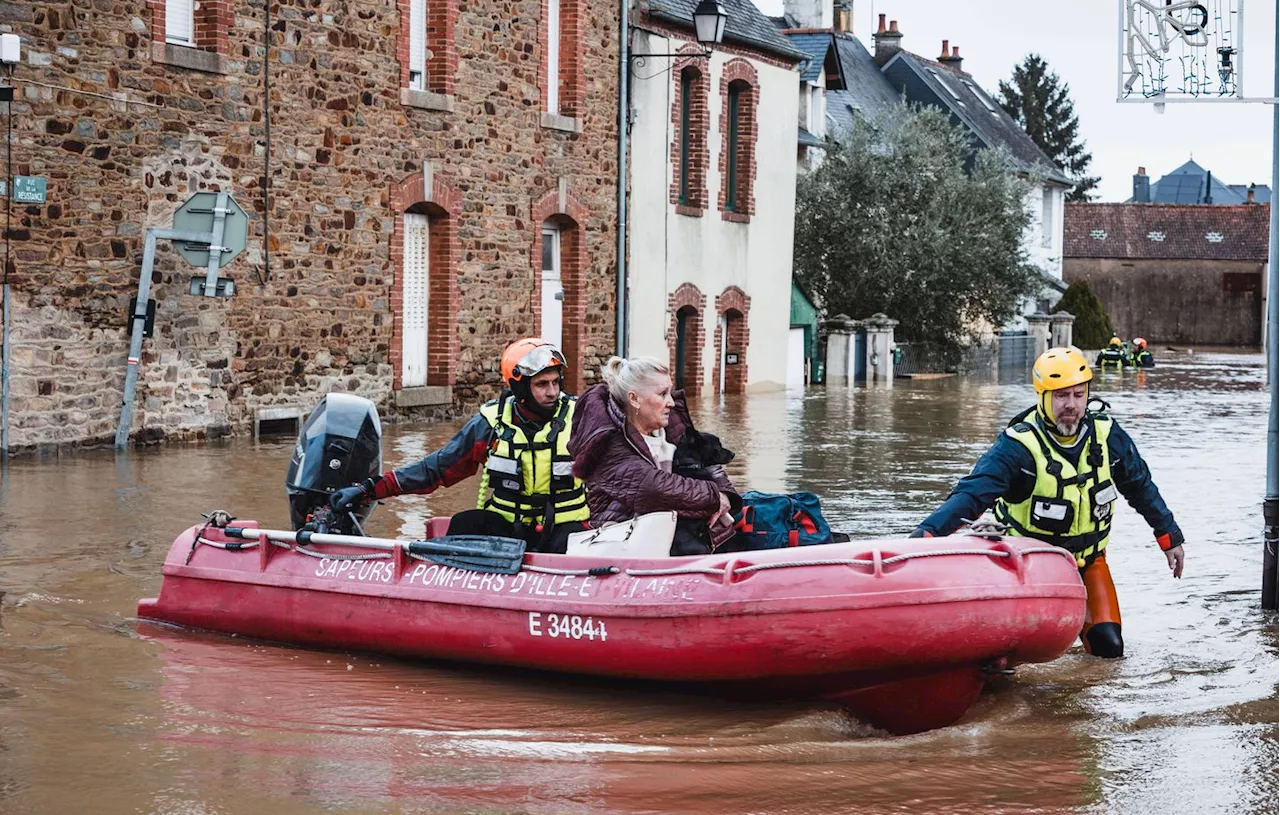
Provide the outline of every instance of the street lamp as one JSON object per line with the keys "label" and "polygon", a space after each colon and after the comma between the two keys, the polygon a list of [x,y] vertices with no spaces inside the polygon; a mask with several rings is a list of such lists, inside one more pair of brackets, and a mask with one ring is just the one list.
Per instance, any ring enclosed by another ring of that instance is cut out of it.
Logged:
{"label": "street lamp", "polygon": [[643,65],[649,58],[706,58],[711,55],[713,46],[721,43],[726,29],[728,14],[722,5],[716,0],[701,0],[692,15],[696,41],[703,47],[703,53],[628,54],[627,59]]}
{"label": "street lamp", "polygon": [[724,8],[715,0],[701,0],[693,14],[694,25],[697,40],[709,54],[712,45],[721,43],[724,33],[728,17]]}

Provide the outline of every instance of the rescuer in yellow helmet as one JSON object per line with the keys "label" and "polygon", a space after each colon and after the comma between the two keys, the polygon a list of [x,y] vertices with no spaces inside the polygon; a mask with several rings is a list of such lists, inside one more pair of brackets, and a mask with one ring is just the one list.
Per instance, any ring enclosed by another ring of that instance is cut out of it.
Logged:
{"label": "rescuer in yellow helmet", "polygon": [[948,535],[962,525],[962,519],[976,519],[990,507],[1010,534],[1038,538],[1074,553],[1088,593],[1088,610],[1081,638],[1088,653],[1103,657],[1123,656],[1120,611],[1106,558],[1115,501],[1121,494],[1149,523],[1175,577],[1181,577],[1184,563],[1183,535],[1150,476],[1150,472],[1129,435],[1104,412],[1089,410],[1092,375],[1087,359],[1076,348],[1050,348],[1035,361],[1032,379],[1038,403],[1015,416],[969,475],[959,481],[945,502],[917,528],[912,537]]}
{"label": "rescuer in yellow helmet", "polygon": [[1129,356],[1121,339],[1113,334],[1107,347],[1098,353],[1095,363],[1101,370],[1120,370],[1130,364]]}

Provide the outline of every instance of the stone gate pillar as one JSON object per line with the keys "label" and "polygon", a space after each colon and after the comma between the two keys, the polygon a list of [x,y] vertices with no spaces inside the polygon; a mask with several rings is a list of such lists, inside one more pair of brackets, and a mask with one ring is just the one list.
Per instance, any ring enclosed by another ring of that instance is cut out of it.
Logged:
{"label": "stone gate pillar", "polygon": [[1051,343],[1053,347],[1070,347],[1073,343],[1073,329],[1074,315],[1064,311],[1060,311],[1050,315],[1050,331]]}
{"label": "stone gate pillar", "polygon": [[830,387],[850,387],[853,383],[854,359],[853,355],[856,324],[848,315],[838,314],[834,318],[827,320],[822,324],[827,336],[827,342],[824,373],[824,383]]}
{"label": "stone gate pillar", "polygon": [[1036,359],[1050,347],[1050,316],[1041,312],[1025,316],[1028,327],[1028,333],[1033,338],[1032,359]]}
{"label": "stone gate pillar", "polygon": [[880,381],[893,383],[893,362],[894,328],[899,322],[882,313],[878,313],[862,322],[866,332],[866,368],[868,381]]}

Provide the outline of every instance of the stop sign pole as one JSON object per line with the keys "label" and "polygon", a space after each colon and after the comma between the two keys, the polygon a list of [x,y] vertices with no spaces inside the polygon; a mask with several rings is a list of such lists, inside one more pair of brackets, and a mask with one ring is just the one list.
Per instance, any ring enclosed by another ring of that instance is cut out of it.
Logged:
{"label": "stop sign pole", "polygon": [[235,255],[244,247],[243,239],[238,240],[239,246],[223,246],[228,213],[239,209],[225,192],[218,192],[212,214],[210,231],[198,231],[171,229],[148,229],[146,233],[142,265],[136,301],[130,316],[130,340],[121,413],[114,444],[115,450],[123,450],[127,447],[132,421],[132,411],[137,382],[141,351],[148,314],[148,297],[153,271],[157,240],[164,239],[187,245],[203,245],[209,247],[205,281],[193,280],[192,293],[201,293],[206,297],[214,297],[221,293],[228,297],[235,291],[231,285],[220,288],[218,275],[224,253]]}

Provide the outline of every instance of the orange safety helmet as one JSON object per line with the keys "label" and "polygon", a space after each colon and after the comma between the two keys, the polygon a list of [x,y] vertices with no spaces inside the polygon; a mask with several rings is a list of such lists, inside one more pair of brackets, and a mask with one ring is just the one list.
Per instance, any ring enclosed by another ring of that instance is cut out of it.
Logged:
{"label": "orange safety helmet", "polygon": [[1133,345],[1138,348],[1145,349],[1147,345],[1147,341],[1141,337],[1135,337],[1132,341]]}
{"label": "orange safety helmet", "polygon": [[514,342],[506,348],[501,358],[500,368],[502,377],[509,387],[515,390],[517,383],[524,383],[541,372],[550,368],[559,368],[562,372],[567,366],[567,361],[558,347],[546,340],[539,338],[526,338]]}

